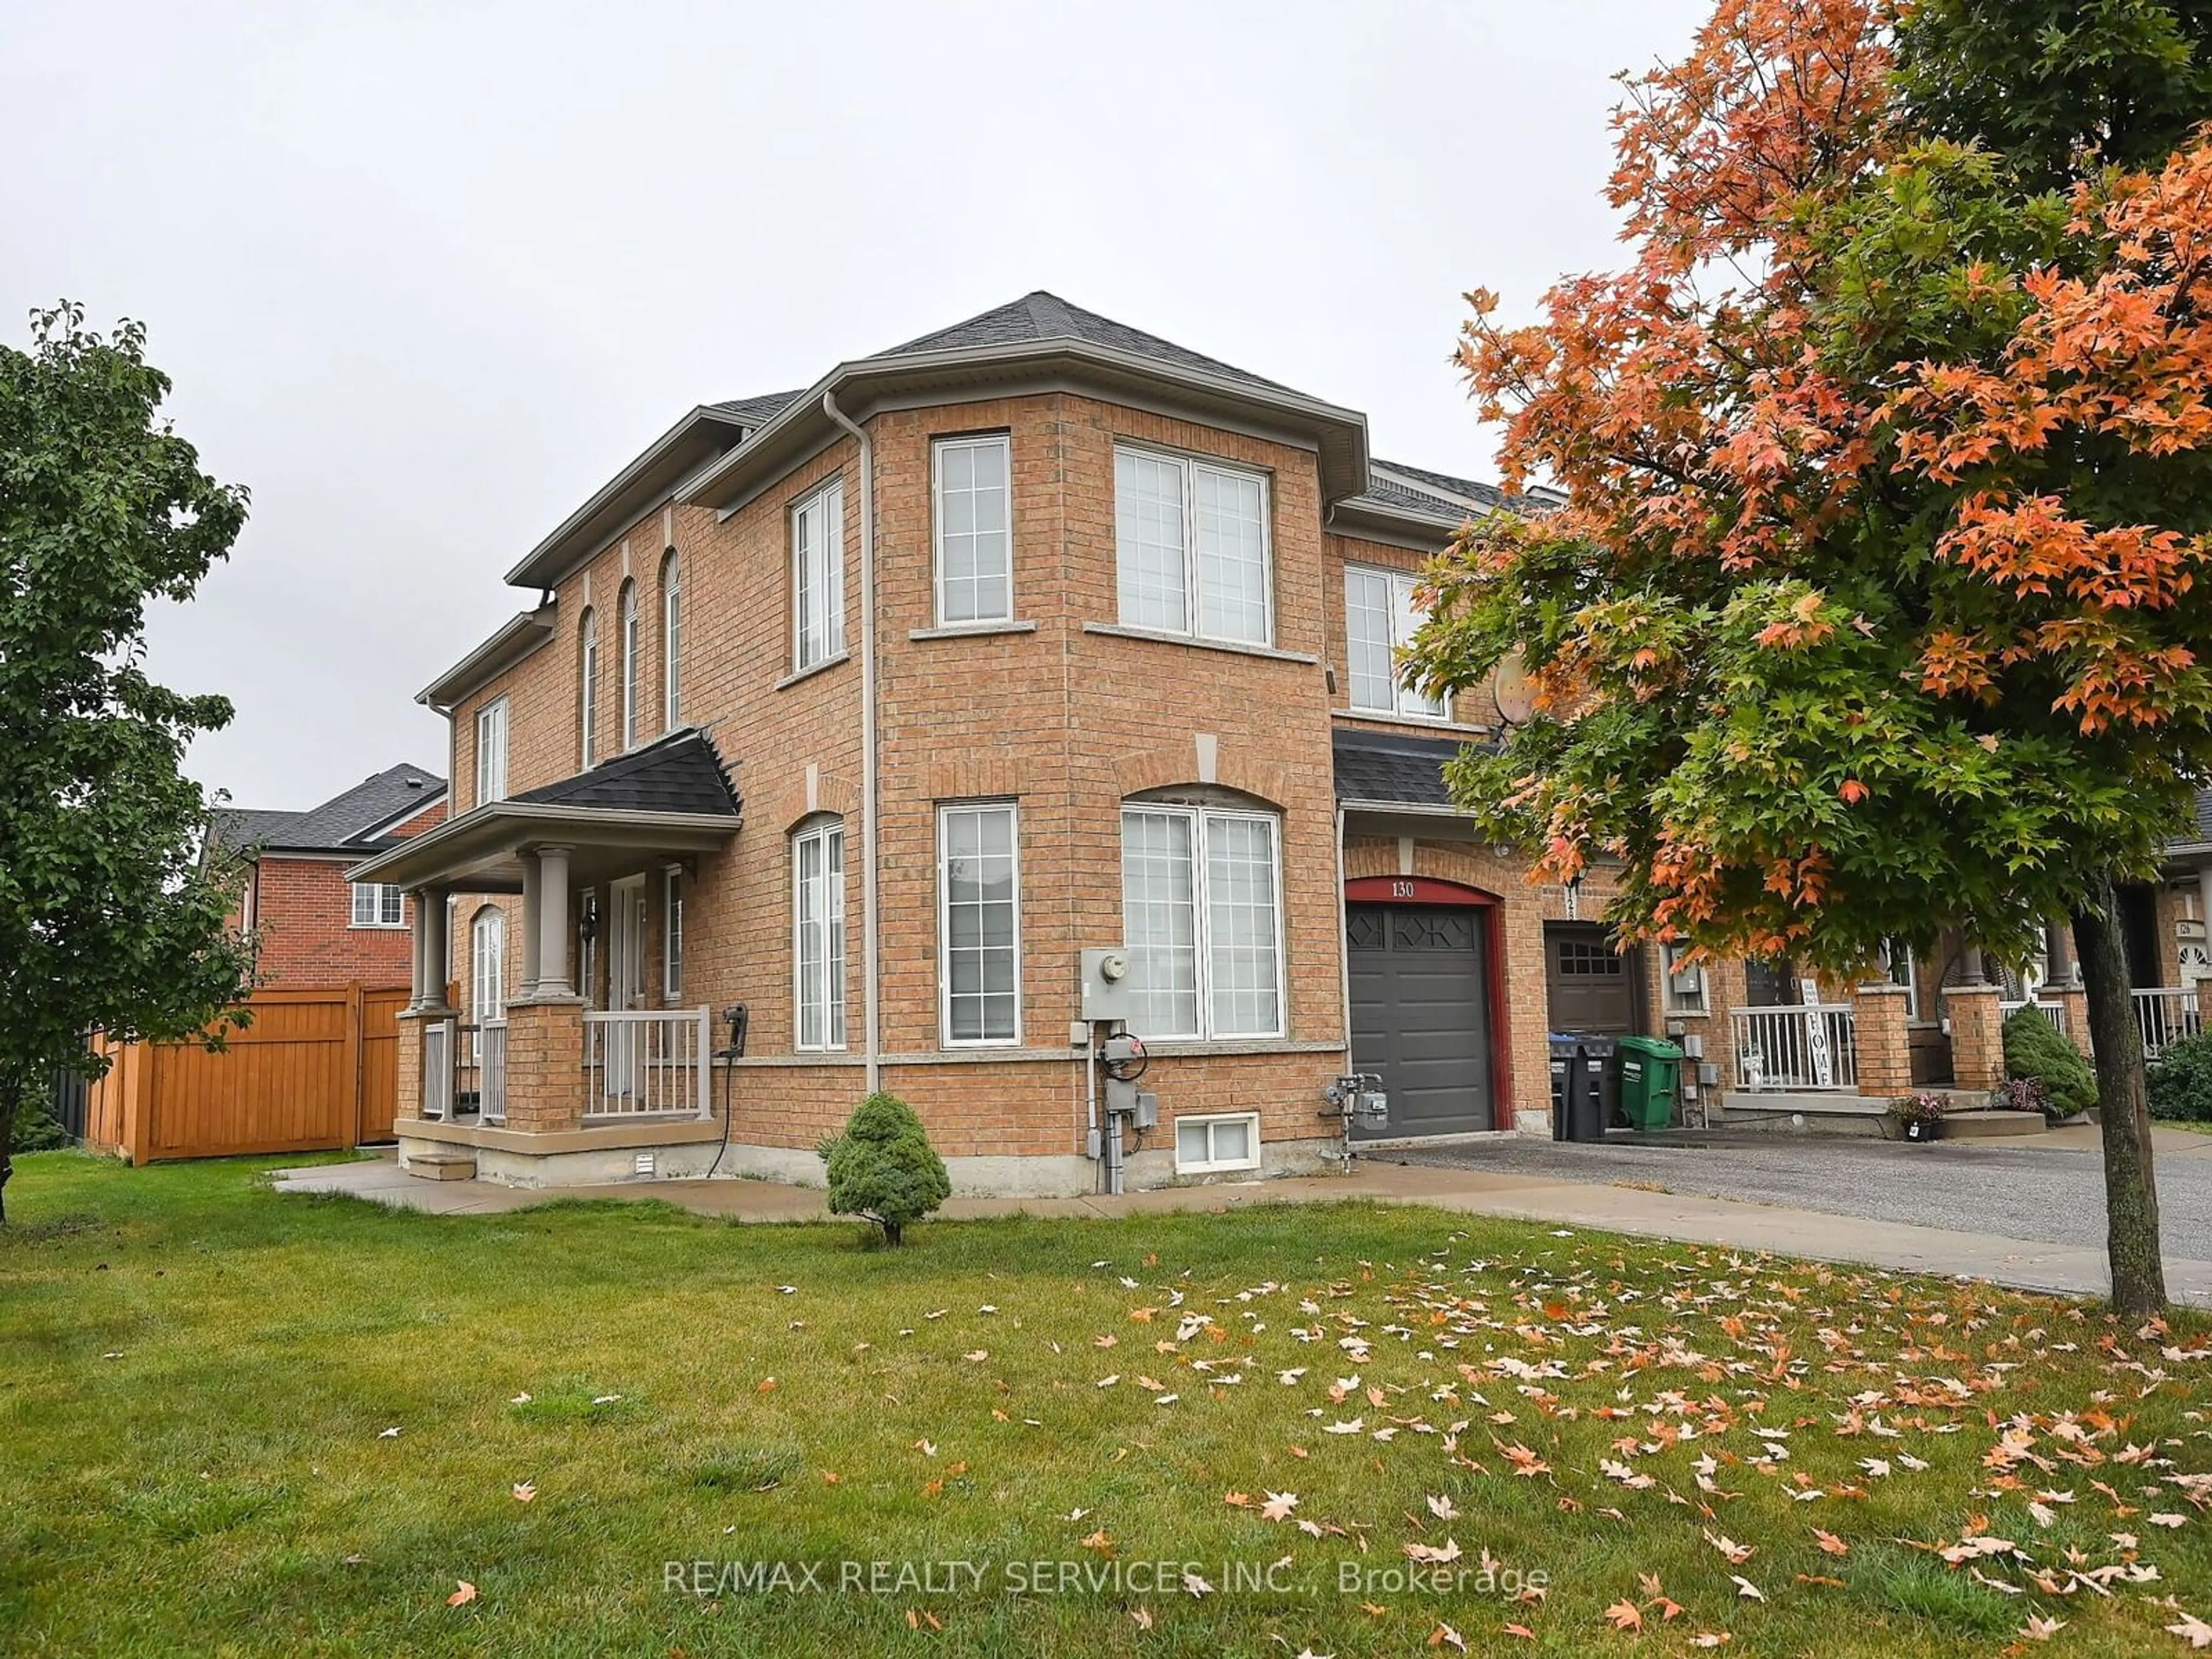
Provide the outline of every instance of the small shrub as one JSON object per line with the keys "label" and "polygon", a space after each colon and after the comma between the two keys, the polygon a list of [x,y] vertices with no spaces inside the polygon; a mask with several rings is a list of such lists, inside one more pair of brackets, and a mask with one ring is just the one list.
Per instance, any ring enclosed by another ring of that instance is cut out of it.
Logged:
{"label": "small shrub", "polygon": [[2167,1047],[2158,1060],[2148,1067],[2146,1076],[2149,1112],[2152,1118],[2172,1121],[2212,1121],[2212,1033],[2185,1038]]}
{"label": "small shrub", "polygon": [[930,1145],[920,1120],[906,1102],[880,1091],[866,1097],[855,1110],[842,1134],[819,1149],[827,1166],[830,1206],[833,1213],[858,1215],[880,1226],[887,1243],[897,1246],[908,1224],[936,1210],[950,1194],[949,1178],[943,1161]]}
{"label": "small shrub", "polygon": [[2070,1039],[2056,1029],[2039,1008],[2032,1005],[2017,1010],[2002,1024],[2002,1041],[2006,1073],[2009,1079],[2032,1079],[2042,1084],[2046,1098],[2045,1114],[2054,1121],[2086,1111],[2098,1103],[2094,1068]]}

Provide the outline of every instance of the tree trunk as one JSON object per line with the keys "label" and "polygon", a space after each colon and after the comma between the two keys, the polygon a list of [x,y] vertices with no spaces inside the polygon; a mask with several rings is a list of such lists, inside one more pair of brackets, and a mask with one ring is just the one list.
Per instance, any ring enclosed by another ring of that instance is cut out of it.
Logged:
{"label": "tree trunk", "polygon": [[2142,1042],[2135,1016],[2113,884],[2101,875],[2094,882],[2073,926],[2095,1061],[2104,1158],[2112,1306],[2123,1315],[2137,1316],[2162,1311],[2166,1304]]}

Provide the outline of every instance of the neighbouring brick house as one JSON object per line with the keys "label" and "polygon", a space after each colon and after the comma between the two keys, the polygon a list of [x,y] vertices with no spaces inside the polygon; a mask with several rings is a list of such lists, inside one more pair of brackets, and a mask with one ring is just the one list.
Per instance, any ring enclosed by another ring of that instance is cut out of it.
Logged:
{"label": "neighbouring brick house", "polygon": [[349,985],[396,986],[410,982],[412,902],[394,885],[349,881],[347,869],[366,857],[445,821],[446,780],[425,769],[404,763],[378,773],[307,811],[225,809],[215,814],[208,855],[234,859],[245,866],[240,909],[234,921],[260,935],[257,969],[269,986],[289,989]]}
{"label": "neighbouring brick house", "polygon": [[[1613,950],[1602,870],[1572,890],[1530,886],[1523,863],[1481,844],[1443,793],[1442,761],[1501,718],[1488,690],[1436,708],[1396,684],[1391,653],[1409,629],[1412,573],[1469,517],[1507,504],[1492,486],[1373,458],[1364,417],[1039,293],[830,373],[808,389],[694,408],[507,573],[541,599],[421,694],[451,720],[455,817],[350,872],[413,896],[415,1003],[402,1023],[399,1140],[409,1167],[535,1184],[720,1170],[818,1182],[815,1146],[878,1085],[914,1103],[963,1191],[1085,1192],[1100,1182],[1081,952],[1121,950],[1160,1120],[1128,1159],[1131,1184],[1317,1168],[1337,1144],[1322,1090],[1347,1069],[1380,1071],[1391,1102],[1382,1138],[1550,1129],[1549,1029],[1676,1032],[1710,1065],[1703,1093],[1792,1080],[1789,1032],[1826,1017],[1862,1068],[1802,1082],[1894,1092],[1908,1081],[1906,988],[1839,989],[1826,1013],[1741,1011],[1798,1000],[1787,971],[1740,963],[1680,969],[1669,951]],[[1954,992],[1982,1050],[2002,992],[1979,982]],[[748,1008],[745,1055],[725,1061],[720,1009]],[[1747,1078],[1764,1019],[1784,1036]]]}

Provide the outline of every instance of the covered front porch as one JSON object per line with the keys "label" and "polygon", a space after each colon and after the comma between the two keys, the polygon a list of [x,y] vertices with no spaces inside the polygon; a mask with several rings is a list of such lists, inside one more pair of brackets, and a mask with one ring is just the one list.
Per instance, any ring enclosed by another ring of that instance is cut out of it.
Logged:
{"label": "covered front porch", "polygon": [[[694,1172],[687,1150],[720,1139],[714,1091],[717,1026],[711,1007],[683,1000],[683,905],[704,860],[724,853],[740,826],[738,800],[703,735],[688,732],[554,785],[482,805],[354,869],[351,879],[398,884],[414,898],[412,994],[399,1016],[398,1137],[403,1168],[432,1178],[477,1175],[526,1186]],[[465,967],[459,1006],[449,979],[459,944]]]}

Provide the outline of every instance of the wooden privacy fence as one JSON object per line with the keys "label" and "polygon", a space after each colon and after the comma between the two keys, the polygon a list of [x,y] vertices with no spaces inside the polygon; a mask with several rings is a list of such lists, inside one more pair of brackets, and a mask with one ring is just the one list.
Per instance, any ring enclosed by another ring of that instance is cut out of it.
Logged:
{"label": "wooden privacy fence", "polygon": [[228,1035],[226,1050],[214,1054],[190,1042],[112,1044],[95,1036],[92,1049],[112,1057],[108,1073],[87,1089],[85,1145],[118,1153],[136,1165],[164,1159],[337,1149],[392,1139],[397,1098],[397,1015],[410,996],[408,988],[366,988],[356,984],[340,988],[261,991],[248,1000],[253,1023]]}

